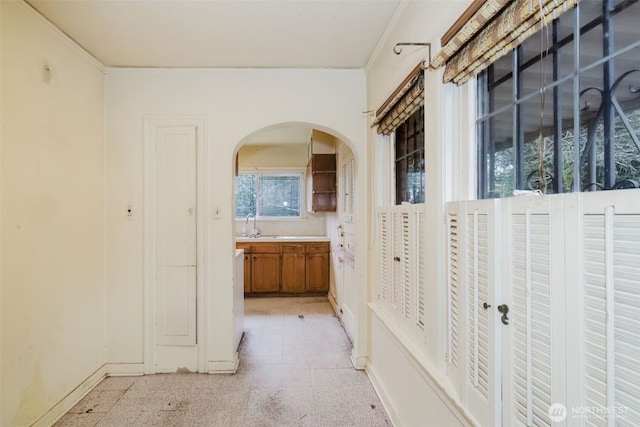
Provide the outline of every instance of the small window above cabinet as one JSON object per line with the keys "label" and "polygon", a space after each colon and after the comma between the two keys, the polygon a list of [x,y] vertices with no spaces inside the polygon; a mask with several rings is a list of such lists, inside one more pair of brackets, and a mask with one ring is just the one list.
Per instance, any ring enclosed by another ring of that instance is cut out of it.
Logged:
{"label": "small window above cabinet", "polygon": [[310,212],[336,212],[337,200],[336,192],[337,188],[336,181],[336,154],[312,154],[307,167],[307,207]]}

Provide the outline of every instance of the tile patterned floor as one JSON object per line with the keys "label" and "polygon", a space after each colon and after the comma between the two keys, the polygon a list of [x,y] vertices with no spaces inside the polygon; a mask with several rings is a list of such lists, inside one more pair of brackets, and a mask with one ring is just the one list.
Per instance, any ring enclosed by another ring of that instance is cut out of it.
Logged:
{"label": "tile patterned floor", "polygon": [[80,426],[194,426],[306,426],[313,427],[360,426],[364,427],[391,426],[387,416],[365,372],[353,370],[349,357],[352,346],[326,298],[320,297],[290,297],[286,298],[253,298],[245,300],[245,333],[239,351],[241,361],[238,373],[217,375],[195,374],[162,374],[137,377],[109,377],[102,382],[55,424],[55,427]]}

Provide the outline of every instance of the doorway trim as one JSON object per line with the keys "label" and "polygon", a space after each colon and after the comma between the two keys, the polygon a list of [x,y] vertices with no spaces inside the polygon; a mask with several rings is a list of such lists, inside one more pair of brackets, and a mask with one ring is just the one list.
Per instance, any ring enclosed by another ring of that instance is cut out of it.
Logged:
{"label": "doorway trim", "polygon": [[208,294],[206,285],[207,281],[207,238],[208,234],[206,216],[208,200],[206,196],[207,192],[206,168],[208,164],[207,133],[207,118],[203,116],[181,116],[149,115],[143,117],[143,170],[144,181],[143,232],[143,364],[145,374],[157,374],[156,359],[156,348],[157,344],[156,333],[156,294],[155,283],[156,261],[155,257],[156,249],[155,186],[155,149],[156,129],[163,127],[174,127],[183,126],[196,128],[196,296],[196,324],[197,368],[198,372],[207,372],[208,350],[207,329],[209,314],[207,308]]}

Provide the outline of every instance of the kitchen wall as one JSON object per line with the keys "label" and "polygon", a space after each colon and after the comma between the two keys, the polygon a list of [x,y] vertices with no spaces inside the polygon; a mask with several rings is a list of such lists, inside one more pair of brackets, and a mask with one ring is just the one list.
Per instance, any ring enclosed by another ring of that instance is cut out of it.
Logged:
{"label": "kitchen wall", "polygon": [[[236,223],[233,213],[233,188],[236,151],[248,137],[273,125],[304,125],[332,133],[349,143],[356,154],[365,156],[364,75],[363,70],[188,69],[108,69],[106,77],[107,236],[108,293],[108,361],[115,363],[141,363],[143,358],[143,156],[144,118],[162,116],[195,116],[204,118],[206,126],[205,212],[213,212],[214,207],[220,207],[220,219],[206,218],[205,230],[200,231],[209,244],[206,248],[205,285],[209,294],[205,304],[211,317],[207,339],[210,361],[232,357],[232,335],[231,290]],[[134,220],[123,221],[122,208],[131,205],[134,209]]]}
{"label": "kitchen wall", "polygon": [[[445,397],[441,383],[444,356],[442,316],[444,274],[445,263],[443,257],[445,245],[443,231],[444,201],[448,196],[451,174],[463,176],[467,171],[451,168],[452,149],[465,151],[468,140],[460,141],[452,139],[452,129],[459,129],[462,136],[467,117],[457,113],[470,108],[465,97],[456,98],[459,94],[451,86],[442,84],[442,71],[426,70],[425,75],[425,139],[426,196],[425,211],[427,243],[425,256],[427,276],[426,303],[426,341],[421,347],[403,339],[403,332],[393,326],[398,321],[384,316],[370,305],[368,371],[396,423],[400,425],[411,425],[429,420],[429,425],[456,425],[465,423],[459,408]],[[367,98],[370,109],[376,110],[403,80],[415,66],[429,55],[425,47],[403,47],[401,56],[393,54],[393,46],[399,42],[431,42],[433,55],[438,51],[440,38],[472,1],[453,1],[406,2],[402,4],[379,46],[366,68],[367,82]],[[385,189],[374,182],[386,172],[379,165],[390,161],[391,150],[381,159],[375,157],[373,150],[368,158],[371,184],[367,195],[385,194]],[[370,276],[375,278],[378,258],[374,231],[368,234],[375,243],[370,245],[369,258]],[[382,147],[391,141],[379,135],[371,128],[368,134],[369,145]],[[376,304],[379,282],[372,280],[369,289],[369,300]],[[375,224],[375,209],[371,209],[370,223]],[[397,378],[411,378],[411,383],[399,382]],[[459,103],[452,107],[452,99]],[[410,396],[421,396],[418,401]]]}
{"label": "kitchen wall", "polygon": [[70,393],[81,393],[101,378],[100,371],[106,361],[104,235],[104,75],[100,65],[22,2],[2,1],[0,5],[1,17],[1,142],[1,206],[1,274],[1,412],[0,426],[31,425]]}

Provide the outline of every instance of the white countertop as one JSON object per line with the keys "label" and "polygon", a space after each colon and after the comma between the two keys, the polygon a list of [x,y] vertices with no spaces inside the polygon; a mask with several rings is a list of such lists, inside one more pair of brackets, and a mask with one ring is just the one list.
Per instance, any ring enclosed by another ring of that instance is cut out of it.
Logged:
{"label": "white countertop", "polygon": [[253,238],[246,236],[237,236],[236,239],[237,242],[257,242],[255,243],[264,242],[326,242],[330,241],[330,238],[326,236],[278,236],[266,235],[264,236],[260,235],[259,237]]}

